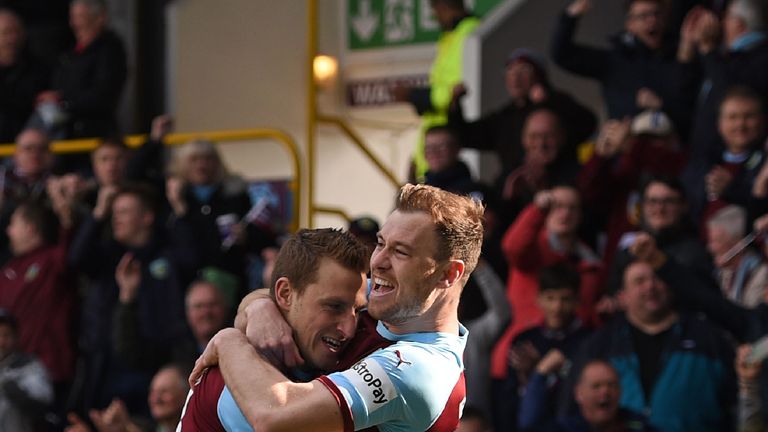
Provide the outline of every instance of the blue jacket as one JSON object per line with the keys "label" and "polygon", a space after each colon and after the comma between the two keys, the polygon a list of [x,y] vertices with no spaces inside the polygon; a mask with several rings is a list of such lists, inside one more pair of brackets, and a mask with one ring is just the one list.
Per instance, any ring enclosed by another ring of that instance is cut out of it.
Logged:
{"label": "blue jacket", "polygon": [[624,408],[645,414],[658,430],[671,432],[704,431],[720,432],[731,430],[730,408],[735,406],[736,389],[735,384],[736,380],[733,368],[733,349],[719,328],[701,317],[681,313],[679,319],[673,326],[661,354],[662,364],[650,395],[645,394],[641,383],[639,359],[633,346],[630,324],[624,316],[618,317],[595,334],[587,343],[579,364],[585,364],[589,359],[602,358],[611,362],[619,374],[622,391],[620,405]]}

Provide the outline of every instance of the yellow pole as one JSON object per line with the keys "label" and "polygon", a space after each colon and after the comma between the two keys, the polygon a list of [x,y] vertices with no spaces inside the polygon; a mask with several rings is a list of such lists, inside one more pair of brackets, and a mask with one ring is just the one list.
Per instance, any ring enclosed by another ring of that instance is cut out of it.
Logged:
{"label": "yellow pole", "polygon": [[308,168],[307,179],[308,215],[308,225],[311,229],[314,225],[314,214],[315,210],[314,193],[315,167],[315,135],[317,116],[317,108],[316,87],[314,81],[313,64],[317,49],[317,0],[308,0],[308,14],[307,61],[307,112],[307,170]]}

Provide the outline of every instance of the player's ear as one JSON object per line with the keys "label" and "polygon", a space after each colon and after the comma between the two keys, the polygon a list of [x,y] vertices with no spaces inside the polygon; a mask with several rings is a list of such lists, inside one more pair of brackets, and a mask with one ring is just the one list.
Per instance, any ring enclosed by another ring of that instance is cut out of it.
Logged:
{"label": "player's ear", "polygon": [[439,281],[439,287],[446,289],[452,286],[463,276],[465,269],[465,264],[463,260],[452,259],[447,262],[444,266],[442,275]]}
{"label": "player's ear", "polygon": [[293,302],[294,296],[294,290],[292,285],[290,281],[287,277],[281,277],[276,281],[275,286],[275,301],[279,308],[284,310],[288,310]]}

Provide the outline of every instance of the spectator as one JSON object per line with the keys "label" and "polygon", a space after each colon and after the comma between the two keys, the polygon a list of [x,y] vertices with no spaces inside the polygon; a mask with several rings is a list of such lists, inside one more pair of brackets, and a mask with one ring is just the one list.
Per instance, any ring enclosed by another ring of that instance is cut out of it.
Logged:
{"label": "spectator", "polygon": [[[46,182],[52,166],[53,156],[49,147],[50,143],[45,132],[35,129],[25,129],[18,135],[11,167],[0,166],[0,227],[7,227],[10,221],[11,214],[19,203],[29,200],[46,201]],[[5,262],[10,254],[7,237],[3,231],[0,235],[0,264]]]}
{"label": "spectator", "polygon": [[428,169],[425,175],[425,184],[440,188],[458,194],[481,194],[481,186],[472,179],[469,169],[464,162],[459,159],[459,153],[461,146],[454,132],[445,126],[437,126],[426,130],[424,152],[427,163]]}
{"label": "spectator", "polygon": [[176,365],[170,365],[160,369],[155,375],[150,386],[150,390],[148,399],[151,415],[153,420],[156,424],[159,431],[173,431],[179,423],[189,387],[187,380],[189,369]]}
{"label": "spectator", "polygon": [[72,204],[74,200],[74,187],[70,178],[59,179],[49,179],[51,199],[56,215],[39,203],[31,202],[22,203],[14,210],[7,231],[13,256],[0,271],[0,307],[5,308],[18,319],[20,326],[18,337],[20,350],[36,355],[47,368],[56,391],[57,402],[63,402],[74,374],[75,352],[75,316],[77,304],[75,285],[67,265],[67,251],[70,243],[72,226]]}
{"label": "spectator", "polygon": [[[463,292],[459,305],[459,318],[473,335],[472,339],[467,341],[464,351],[464,358],[466,386],[466,403],[481,411],[483,419],[491,419],[492,394],[490,372],[490,361],[493,348],[505,329],[511,321],[511,309],[504,292],[504,284],[486,260],[480,259]],[[473,313],[468,306],[479,301],[483,302],[486,307],[481,313]],[[481,297],[473,299],[469,297]]]}
{"label": "spectator", "polygon": [[[40,93],[37,98],[38,102],[39,119],[56,139],[107,136],[117,132],[116,110],[127,76],[126,53],[123,43],[115,33],[107,28],[108,20],[107,6],[104,0],[75,0],[70,3],[70,25],[75,36],[76,44],[73,50],[63,56],[53,75],[52,88]],[[41,114],[47,111],[55,113],[51,118]]]}
{"label": "spectator", "polygon": [[46,368],[36,359],[32,356],[21,352],[18,347],[18,329],[15,319],[6,311],[0,309],[0,429],[5,431],[24,432],[33,432],[39,430],[40,425],[43,415],[53,401],[53,391]]}
{"label": "spectator", "polygon": [[714,257],[717,279],[720,289],[726,298],[747,308],[754,308],[762,302],[768,285],[768,265],[760,254],[747,247],[732,256],[731,251],[746,234],[747,219],[745,210],[736,206],[728,206],[715,213],[707,223],[708,250]]}
{"label": "spectator", "polygon": [[140,319],[134,306],[130,303],[121,303],[116,310],[114,337],[116,354],[132,367],[149,369],[170,361],[179,363],[192,364],[202,353],[209,341],[217,332],[230,324],[232,315],[231,310],[219,288],[209,281],[199,279],[190,284],[185,299],[185,314],[187,326],[191,332],[189,337],[180,337],[171,344],[156,346],[152,349],[145,349],[153,343],[136,330],[141,327]]}
{"label": "spectator", "polygon": [[565,142],[565,133],[562,127],[560,119],[555,112],[547,108],[540,108],[531,112],[525,120],[522,138],[524,154],[524,163],[506,176],[503,185],[501,195],[506,204],[505,214],[501,215],[504,229],[518,212],[532,201],[534,195],[539,191],[547,189],[557,184],[564,184],[572,182],[576,177],[578,170],[577,160],[569,159],[561,153]]}
{"label": "spectator", "polygon": [[44,131],[37,129],[24,129],[16,138],[16,145],[11,165],[0,167],[2,186],[2,205],[5,210],[13,209],[16,203],[29,199],[40,199],[44,197],[46,178],[50,173],[53,163],[54,157],[50,150],[50,141]]}
{"label": "spectator", "polygon": [[[167,191],[168,202],[176,215],[186,215],[195,233],[202,256],[201,261],[202,267],[214,267],[235,277],[238,287],[226,293],[228,300],[234,304],[247,293],[245,270],[247,253],[259,255],[265,248],[274,246],[275,240],[267,226],[259,219],[244,221],[253,204],[257,206],[263,203],[251,203],[246,182],[238,176],[229,175],[214,142],[199,140],[187,143],[175,152],[171,163]],[[263,206],[259,218],[270,210]]]}
{"label": "spectator", "polygon": [[559,19],[552,42],[552,55],[555,62],[569,72],[596,80],[600,83],[609,119],[618,119],[633,116],[646,109],[662,110],[670,116],[678,131],[687,132],[690,123],[689,114],[694,101],[697,72],[694,64],[681,64],[676,61],[676,47],[664,42],[665,22],[665,2],[661,0],[629,0],[624,23],[624,31],[612,40],[612,47],[608,49],[585,46],[574,43],[574,36],[579,19],[592,7],[592,0],[573,0]]}
{"label": "spectator", "polygon": [[463,83],[455,88],[449,112],[449,126],[457,131],[460,143],[465,147],[494,151],[498,155],[503,173],[508,173],[523,163],[523,150],[521,139],[524,122],[529,113],[542,106],[550,107],[561,119],[566,137],[563,152],[569,159],[576,160],[577,146],[589,138],[595,130],[597,119],[592,111],[579,103],[566,93],[552,88],[547,74],[545,60],[541,54],[526,48],[520,48],[515,50],[507,57],[505,71],[506,90],[510,98],[509,102],[501,108],[473,122],[465,122],[459,100],[466,92]]}
{"label": "spectator", "polygon": [[[579,374],[574,392],[574,396],[579,409],[576,415],[549,420],[544,417],[540,417],[540,423],[533,428],[524,430],[532,430],[546,432],[617,431],[642,431],[649,432],[658,430],[648,423],[645,417],[636,412],[619,407],[621,393],[620,378],[616,370],[610,363],[603,360],[592,360],[585,364]],[[529,387],[524,399],[525,406],[532,411],[540,410],[540,404],[544,403],[546,393],[543,388]],[[539,365],[545,369],[558,369],[565,359],[555,351],[548,362],[554,366]],[[545,363],[546,358],[540,363]]]}
{"label": "spectator", "polygon": [[[179,423],[189,387],[187,382],[188,368],[182,365],[170,364],[160,369],[153,378],[147,398],[153,424],[145,424],[144,419],[136,418],[132,419],[124,403],[118,399],[113,400],[105,410],[90,410],[89,416],[97,432],[133,432],[148,431],[167,432],[174,431]],[[73,412],[69,417],[70,425],[64,432],[91,432],[90,427]]]}
{"label": "spectator", "polygon": [[462,55],[464,42],[469,34],[479,25],[479,19],[471,15],[464,5],[464,0],[430,0],[432,11],[438,22],[442,32],[437,43],[437,53],[430,70],[428,88],[416,88],[401,86],[394,89],[394,96],[397,101],[411,103],[422,118],[422,133],[414,153],[410,180],[422,182],[427,168],[424,152],[424,132],[431,127],[446,124],[448,108],[451,101],[453,87],[462,81]]}
{"label": "spectator", "polygon": [[[703,82],[699,93],[691,135],[691,154],[689,167],[694,168],[699,164],[704,163],[718,157],[722,150],[722,143],[717,133],[719,110],[721,110],[723,98],[729,89],[737,85],[749,87],[761,99],[768,99],[768,82],[765,78],[768,74],[768,41],[765,36],[766,10],[762,0],[731,0],[721,24],[715,14],[705,9],[697,8],[689,13],[683,25],[681,45],[687,45],[688,56],[692,58],[698,50],[704,72]],[[723,49],[718,49],[718,40],[722,32]]]}
{"label": "spectator", "polygon": [[[371,254],[375,248],[377,241],[377,235],[380,228],[379,224],[373,217],[367,216],[362,216],[357,218],[356,218],[349,222],[348,230],[355,238],[366,246],[369,250]],[[266,282],[272,278],[265,278]]]}
{"label": "spectator", "polygon": [[0,143],[10,143],[22,129],[33,111],[36,94],[47,86],[46,72],[28,53],[24,48],[25,30],[21,20],[13,11],[0,7]]}
{"label": "spectator", "polygon": [[579,174],[579,188],[585,201],[586,206],[596,210],[596,216],[605,221],[601,228],[606,234],[605,248],[602,254],[606,268],[610,268],[621,236],[626,232],[637,228],[640,221],[638,217],[638,207],[640,200],[639,188],[644,181],[653,176],[677,176],[682,169],[685,155],[674,134],[670,120],[662,111],[645,111],[631,120],[609,120],[603,125],[595,147],[595,152]]}
{"label": "spectator", "polygon": [[[711,281],[714,270],[711,257],[707,252],[705,246],[698,237],[693,225],[686,216],[687,202],[683,187],[679,180],[671,177],[652,176],[641,187],[640,228],[654,237],[659,246],[664,252],[673,257],[682,265],[690,269],[695,276],[706,282]],[[638,232],[627,232],[619,242],[619,249],[610,271],[609,289],[614,292],[621,286],[624,266],[631,260],[627,248],[637,236]]]}
{"label": "spectator", "polygon": [[[527,429],[538,423],[538,416],[545,415],[554,416],[557,411],[554,401],[558,399],[557,395],[561,388],[560,383],[561,369],[569,367],[577,351],[590,332],[576,315],[579,299],[580,274],[570,265],[565,263],[559,263],[542,268],[539,274],[539,287],[537,302],[544,315],[543,324],[531,328],[518,335],[514,340],[509,352],[510,369],[505,388],[509,393],[505,396],[511,400],[517,399],[520,394],[525,395],[532,391],[531,386],[545,394],[552,403],[539,403],[534,411],[524,404],[512,407],[514,414],[519,414],[517,424],[500,430],[508,430],[512,428]],[[512,419],[513,414],[506,414]]]}
{"label": "spectator", "polygon": [[740,205],[748,210],[751,221],[764,210],[766,200],[753,196],[753,185],[756,181],[765,158],[762,142],[765,136],[765,114],[762,106],[762,102],[754,92],[744,87],[735,87],[728,91],[721,102],[718,127],[725,146],[723,153],[706,165],[708,172],[694,182],[687,185],[692,194],[693,205],[698,209],[705,209],[704,215],[705,219],[715,211],[729,204]]}
{"label": "spectator", "polygon": [[[90,286],[83,307],[83,330],[84,360],[87,365],[81,378],[84,387],[80,390],[84,409],[103,408],[116,396],[125,402],[132,414],[146,411],[146,393],[151,376],[159,365],[148,365],[142,368],[131,367],[128,360],[115,355],[114,320],[121,320],[121,313],[132,312],[137,316],[134,332],[148,342],[141,350],[160,349],[174,342],[183,332],[183,290],[196,268],[197,260],[194,237],[186,217],[182,215],[172,218],[166,231],[157,230],[157,205],[150,190],[141,185],[125,185],[117,191],[111,199],[103,197],[110,192],[103,189],[97,205],[92,214],[83,222],[72,245],[70,259],[88,278]],[[111,209],[112,238],[101,238],[108,210]]]}
{"label": "spectator", "polygon": [[515,319],[497,344],[492,357],[492,377],[496,379],[506,378],[508,353],[511,341],[524,330],[541,324],[544,315],[537,304],[537,295],[539,291],[538,276],[543,267],[558,263],[568,263],[576,268],[580,275],[580,283],[578,315],[584,323],[592,323],[594,305],[602,287],[602,266],[597,256],[578,238],[578,228],[581,217],[580,197],[573,187],[561,186],[539,192],[534,200],[507,231],[502,242],[510,267],[507,283],[507,296],[512,306]]}
{"label": "spectator", "polygon": [[585,346],[581,354],[584,364],[588,359],[601,358],[610,362],[618,371],[622,392],[619,406],[638,412],[647,412],[652,425],[664,431],[728,431],[732,423],[728,415],[735,403],[735,381],[732,367],[733,353],[729,343],[715,326],[703,318],[678,311],[674,306],[672,292],[666,282],[659,278],[649,262],[636,260],[629,263],[625,268],[620,296],[626,314],[618,316],[607,325],[595,333]]}

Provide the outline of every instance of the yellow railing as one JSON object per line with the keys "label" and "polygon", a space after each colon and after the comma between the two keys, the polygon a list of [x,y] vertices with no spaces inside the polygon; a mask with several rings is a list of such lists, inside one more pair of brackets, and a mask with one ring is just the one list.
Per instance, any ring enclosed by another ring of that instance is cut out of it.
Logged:
{"label": "yellow railing", "polygon": [[338,127],[392,184],[397,189],[401,184],[396,175],[380,161],[366,145],[362,139],[342,118],[331,116],[323,115],[318,112],[317,95],[317,88],[314,81],[313,68],[314,59],[317,54],[318,40],[317,34],[318,26],[317,0],[307,0],[308,20],[307,47],[307,54],[306,67],[308,72],[307,91],[308,108],[307,113],[307,163],[308,169],[307,192],[309,212],[308,216],[309,226],[313,226],[314,213],[324,213],[337,215],[349,221],[349,217],[343,210],[333,207],[317,205],[314,200],[314,185],[315,163],[314,157],[316,141],[315,136],[317,124],[322,123],[332,124]]}
{"label": "yellow railing", "polygon": [[[292,163],[293,176],[289,185],[292,195],[292,211],[290,224],[288,228],[292,232],[298,230],[299,225],[301,194],[301,181],[302,175],[298,148],[294,139],[286,133],[278,129],[263,128],[251,129],[168,134],[164,139],[165,145],[179,145],[195,139],[207,139],[219,143],[260,139],[270,139],[280,144],[289,153]],[[100,141],[96,139],[81,139],[77,140],[54,141],[51,146],[53,153],[74,153],[92,151]],[[127,145],[131,147],[139,147],[147,141],[147,135],[129,135],[124,138]],[[14,144],[1,144],[0,149],[0,156],[8,156],[14,153],[15,148]]]}

